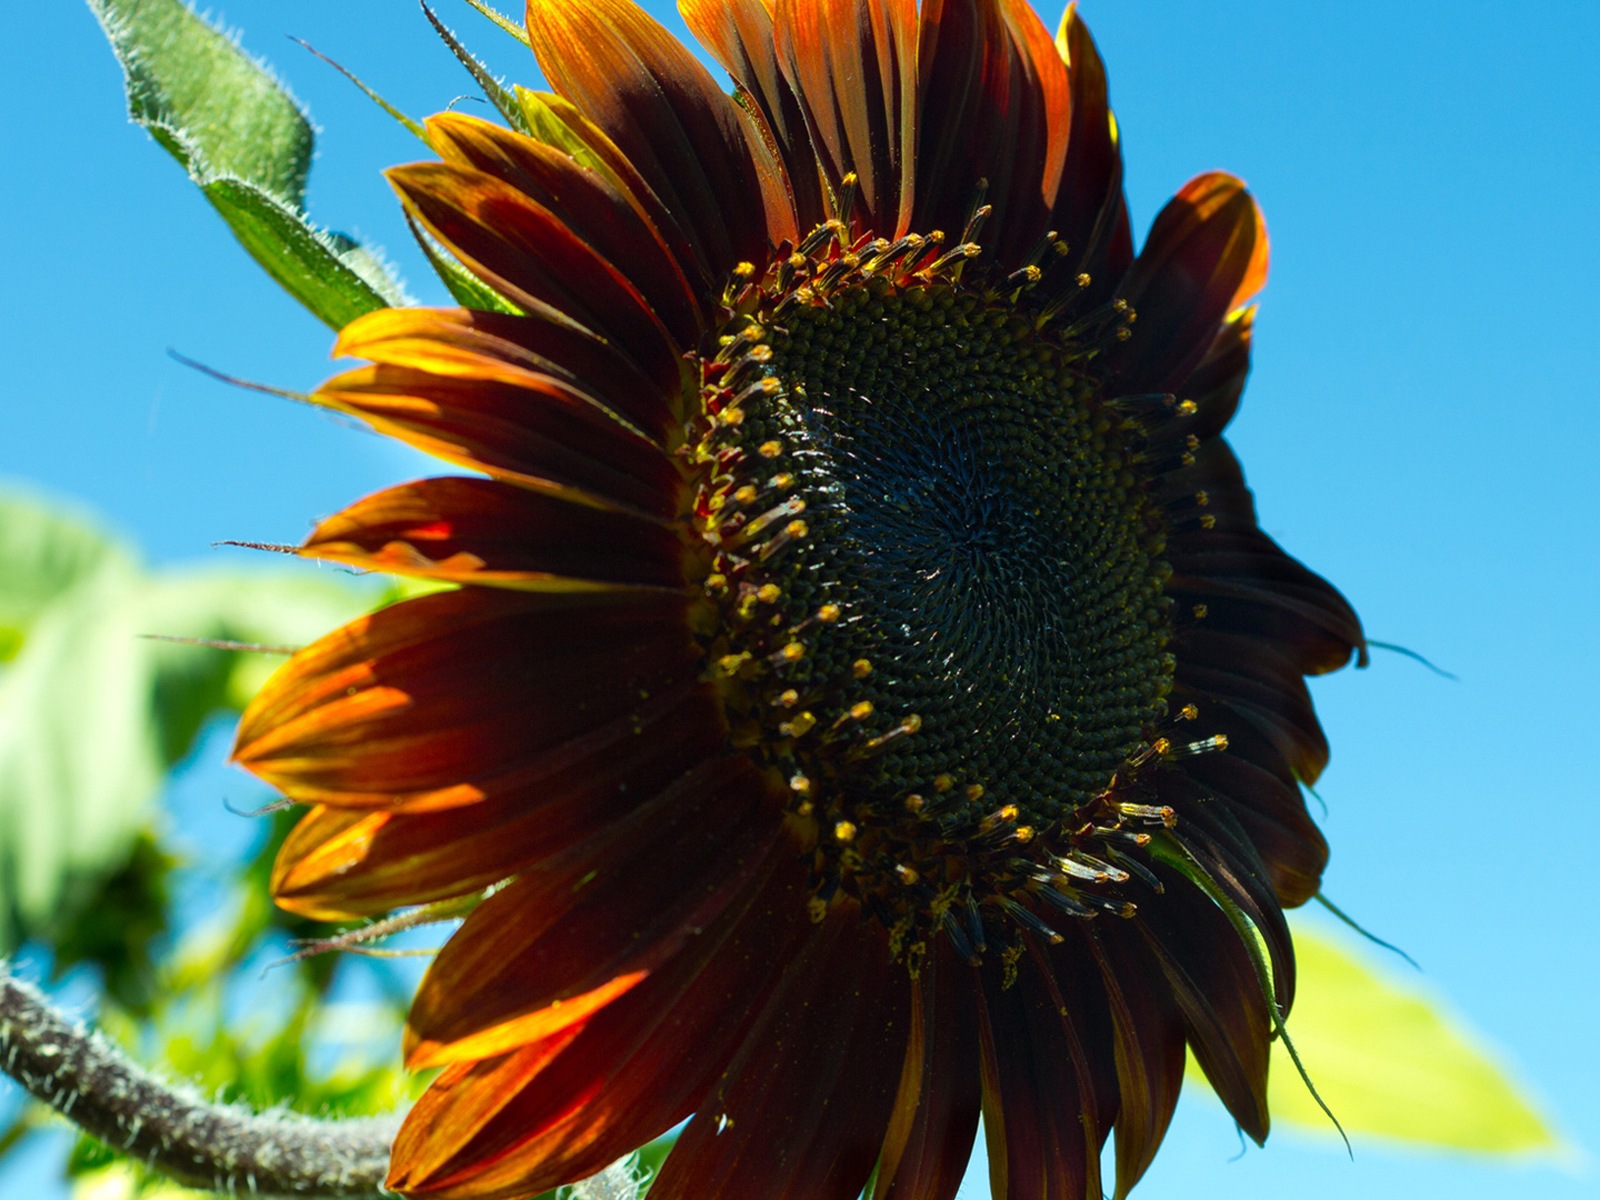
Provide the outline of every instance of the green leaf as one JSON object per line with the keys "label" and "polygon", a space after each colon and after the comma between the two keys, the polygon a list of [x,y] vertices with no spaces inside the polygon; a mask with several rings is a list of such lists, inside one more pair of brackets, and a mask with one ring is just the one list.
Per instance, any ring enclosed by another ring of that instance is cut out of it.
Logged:
{"label": "green leaf", "polygon": [[[1482,1036],[1424,991],[1376,970],[1339,943],[1302,925],[1294,931],[1299,984],[1287,1027],[1315,1085],[1353,1141],[1363,1134],[1413,1146],[1501,1155],[1560,1152],[1565,1145],[1545,1121],[1529,1093],[1515,1081]],[[1275,1045],[1269,1084],[1269,1106],[1275,1123],[1324,1136],[1338,1146],[1336,1131],[1301,1082],[1281,1043]]]}
{"label": "green leaf", "polygon": [[106,883],[125,865],[169,770],[188,753],[209,716],[242,705],[283,657],[158,640],[150,635],[299,647],[368,609],[381,593],[378,584],[365,587],[337,572],[143,571],[131,553],[86,523],[24,500],[0,503],[0,611],[13,614],[16,648],[0,679],[0,948],[38,933],[65,937]]}
{"label": "green leaf", "polygon": [[51,603],[110,560],[125,553],[87,518],[65,508],[48,506],[45,502],[20,492],[0,491],[0,663],[9,661],[19,650],[29,627]]}
{"label": "green leaf", "polygon": [[177,0],[87,0],[105,30],[125,74],[130,116],[178,159],[250,253],[279,284],[335,329],[367,311],[404,301],[402,290],[377,260],[348,239],[321,230],[305,216],[305,186],[313,149],[313,132],[305,112],[262,66]]}

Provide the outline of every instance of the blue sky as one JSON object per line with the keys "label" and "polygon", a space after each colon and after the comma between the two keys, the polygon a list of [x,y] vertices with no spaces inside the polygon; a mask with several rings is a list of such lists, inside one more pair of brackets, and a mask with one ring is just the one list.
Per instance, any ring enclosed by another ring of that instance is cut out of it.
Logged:
{"label": "blue sky", "polygon": [[[1600,1039],[1592,1009],[1600,984],[1600,894],[1588,819],[1600,797],[1593,766],[1600,579],[1600,430],[1593,363],[1600,340],[1600,241],[1593,212],[1600,173],[1600,7],[1591,0],[1546,0],[1518,11],[1474,0],[1343,4],[1083,0],[1082,10],[1108,62],[1137,229],[1193,173],[1223,167],[1249,180],[1266,210],[1274,263],[1258,326],[1256,371],[1233,435],[1270,533],[1349,594],[1374,638],[1411,646],[1461,677],[1452,684],[1395,655],[1319,683],[1315,693],[1335,750],[1321,786],[1334,853],[1327,893],[1425,964],[1424,983],[1487,1035],[1584,1152],[1600,1152]],[[169,158],[124,120],[119,74],[85,6],[65,0],[14,6],[0,50],[0,216],[4,222],[6,372],[0,384],[0,474],[96,508],[161,563],[218,557],[221,538],[291,541],[355,495],[429,469],[417,456],[302,407],[221,386],[171,361],[168,347],[237,375],[303,390],[328,372],[329,333],[257,271]],[[303,36],[418,117],[472,89],[413,5],[397,0],[233,0],[212,9],[275,65],[323,126],[310,200],[317,219],[386,246],[423,301],[443,301],[414,253],[379,169],[424,155],[419,144],[283,35]],[[1357,1144],[1355,1162],[1287,1134],[1244,1156],[1220,1108],[1189,1099],[1141,1195],[1400,1198],[1427,1192],[1466,1200],[1529,1191],[1554,1200],[1594,1195],[1595,1169],[1505,1165]],[[535,83],[532,61],[463,5],[441,0],[442,11],[509,76]]]}

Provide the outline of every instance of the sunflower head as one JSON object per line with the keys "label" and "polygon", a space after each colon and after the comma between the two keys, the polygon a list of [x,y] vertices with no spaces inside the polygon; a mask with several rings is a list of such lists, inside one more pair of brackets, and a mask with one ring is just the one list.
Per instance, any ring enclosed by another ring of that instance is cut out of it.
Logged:
{"label": "sunflower head", "polygon": [[473,275],[489,309],[381,311],[347,327],[337,349],[368,362],[319,388],[317,399],[477,474],[413,482],[364,499],[316,528],[304,555],[460,585],[371,615],[297,654],[245,714],[237,758],[310,809],[283,850],[273,883],[280,904],[332,920],[461,897],[477,905],[431,966],[412,1010],[406,1049],[413,1065],[444,1067],[397,1140],[391,1187],[418,1198],[512,1198],[581,1178],[688,1118],[652,1197],[838,1199],[948,1200],[956,1192],[982,1113],[997,1197],[1097,1197],[1101,1145],[1114,1130],[1119,1197],[1146,1169],[1172,1115],[1189,1045],[1243,1129],[1264,1138],[1267,1044],[1293,999],[1293,956],[1281,910],[1314,895],[1327,851],[1299,796],[1328,755],[1303,678],[1344,664],[1364,641],[1344,599],[1265,536],[1223,431],[1239,399],[1268,242],[1255,202],[1232,176],[1203,175],[1180,190],[1134,255],[1101,60],[1073,10],[1052,39],[1023,0],[753,0],[682,0],[684,18],[735,82],[732,96],[630,0],[530,0],[526,30],[552,93],[519,92],[511,129],[453,114],[426,124],[438,160],[390,172],[419,235]]}

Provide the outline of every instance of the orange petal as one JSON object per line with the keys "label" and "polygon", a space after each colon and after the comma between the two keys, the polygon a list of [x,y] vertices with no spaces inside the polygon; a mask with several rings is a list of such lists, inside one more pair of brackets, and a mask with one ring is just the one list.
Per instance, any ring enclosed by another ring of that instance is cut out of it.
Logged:
{"label": "orange petal", "polygon": [[[1099,969],[1092,982],[1102,988],[1111,1020],[1111,1036],[1120,1103],[1116,1124],[1116,1199],[1122,1200],[1148,1169],[1165,1135],[1179,1096],[1185,1070],[1185,1038],[1177,1008],[1165,989],[1151,985],[1160,971],[1136,937],[1121,929],[1108,930],[1104,936],[1088,928],[1081,935],[1090,957]],[[1202,756],[1223,760],[1227,755]]]}
{"label": "orange petal", "polygon": [[606,260],[619,268],[646,298],[651,309],[681,345],[696,345],[704,324],[703,302],[710,299],[689,284],[685,271],[695,271],[694,263],[680,263],[633,197],[601,173],[587,169],[563,151],[512,132],[490,122],[457,113],[443,113],[427,119],[429,141],[445,160],[495,175],[546,208]]}
{"label": "orange petal", "polygon": [[1138,314],[1131,336],[1111,357],[1121,387],[1130,392],[1165,392],[1184,380],[1210,349],[1228,315],[1263,286],[1268,260],[1266,229],[1258,207],[1239,179],[1217,171],[1191,180],[1158,215],[1144,248],[1119,292]]}
{"label": "orange petal", "polygon": [[914,986],[913,1033],[872,1200],[953,1200],[966,1173],[981,1112],[977,1016],[972,990],[975,984],[973,969],[958,960],[948,942],[940,938]]}
{"label": "orange petal", "polygon": [[610,1002],[661,964],[724,909],[768,854],[781,814],[749,760],[736,755],[704,763],[609,830],[513,882],[476,909],[433,962],[413,1002],[407,1030],[407,1062],[414,1068],[495,1055],[547,1036]]}
{"label": "orange petal", "polygon": [[394,1147],[390,1188],[431,1200],[516,1200],[592,1173],[681,1122],[700,1105],[762,1006],[776,974],[787,967],[792,951],[813,929],[806,917],[804,869],[789,854],[777,854],[753,888],[658,970],[579,1026],[499,1060],[447,1068],[409,1114]]}
{"label": "orange petal", "polygon": [[681,1136],[650,1190],[658,1200],[856,1200],[878,1158],[888,1127],[909,1036],[910,978],[889,959],[883,933],[850,912],[836,911],[795,956],[754,1027]]}
{"label": "orange petal", "polygon": [[282,908],[320,920],[344,920],[480,891],[598,834],[724,746],[726,732],[717,703],[702,684],[642,701],[611,740],[592,738],[593,752],[533,782],[482,787],[482,801],[438,812],[410,813],[319,806],[301,819],[281,849],[272,876],[273,897]]}
{"label": "orange petal", "polygon": [[827,219],[826,194],[801,104],[777,61],[772,14],[767,0],[680,0],[679,9],[688,27],[731,76],[745,99],[754,107],[765,127],[762,134],[774,147],[795,213],[798,232],[807,232]]}
{"label": "orange petal", "polygon": [[1067,72],[1052,40],[1025,0],[928,0],[922,11],[915,227],[960,233],[981,197],[993,210],[978,239],[1006,266],[1017,265],[1045,233],[1062,173],[1070,124],[1070,99]]}
{"label": "orange petal", "polygon": [[830,182],[835,188],[848,172],[858,176],[857,220],[861,228],[885,236],[898,237],[910,228],[915,190],[917,0],[777,0],[775,25],[778,59],[806,114],[811,137]]}
{"label": "orange petal", "polygon": [[1076,1200],[1100,1194],[1100,1149],[1107,1131],[1102,1129],[1072,1015],[1061,1002],[1052,982],[1033,954],[1024,954],[1009,985],[999,964],[991,960],[980,969],[981,1036],[984,1126],[994,1195],[1023,1200]]}
{"label": "orange petal", "polygon": [[1211,1085],[1241,1129],[1259,1144],[1266,1138],[1269,1122],[1265,1094],[1272,1024],[1262,987],[1251,959],[1225,914],[1202,893],[1175,873],[1162,870],[1167,892],[1140,905],[1135,921],[1165,975],[1183,1017],[1188,1040]]}
{"label": "orange petal", "polygon": [[265,686],[242,716],[235,759],[297,800],[418,811],[476,802],[492,791],[546,777],[607,745],[624,746],[632,715],[643,700],[693,676],[700,656],[688,633],[683,601],[653,597],[563,597],[474,588],[406,601],[351,623],[295,655]]}
{"label": "orange petal", "polygon": [[770,243],[794,235],[794,221],[769,154],[732,102],[691,54],[630,0],[528,0],[527,24],[532,46],[547,79],[613,140],[689,235],[706,278],[719,286],[737,262],[762,260]]}
{"label": "orange petal", "polygon": [[655,375],[648,374],[595,335],[562,322],[535,315],[513,315],[462,309],[384,308],[357,319],[342,330],[333,349],[334,357],[364,358],[380,365],[407,368],[461,381],[494,383],[562,393],[576,406],[598,409],[659,444],[683,416],[676,406],[685,381],[677,362]]}
{"label": "orange petal", "polygon": [[[1123,192],[1123,167],[1116,124],[1109,107],[1107,82],[1103,63],[1074,3],[1068,6],[1056,43],[1067,66],[1071,96],[1071,121],[1066,158],[1050,224],[1067,247],[1067,267],[1046,275],[1043,286],[1075,293],[1086,307],[1108,301],[1133,259],[1131,228]],[[1077,275],[1089,274],[1090,286],[1080,290]]]}
{"label": "orange petal", "polygon": [[484,171],[448,163],[423,163],[389,169],[387,176],[411,213],[439,241],[474,272],[522,308],[555,312],[604,338],[616,351],[635,360],[647,374],[660,376],[686,347],[669,333],[621,265],[611,263],[555,213],[515,187]]}
{"label": "orange petal", "polygon": [[681,541],[668,527],[630,516],[587,507],[493,480],[465,478],[434,478],[401,485],[369,496],[319,524],[300,550],[305,556],[348,564],[358,568],[444,580],[550,592],[612,590],[621,587],[685,588]]}

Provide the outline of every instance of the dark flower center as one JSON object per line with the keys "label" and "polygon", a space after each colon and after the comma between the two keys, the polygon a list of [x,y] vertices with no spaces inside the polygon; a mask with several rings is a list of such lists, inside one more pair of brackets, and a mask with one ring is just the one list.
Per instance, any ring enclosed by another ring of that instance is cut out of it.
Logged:
{"label": "dark flower center", "polygon": [[1092,366],[1095,346],[1057,336],[1019,304],[1019,289],[963,285],[951,271],[877,272],[838,258],[787,264],[730,295],[732,314],[717,356],[705,364],[707,429],[695,452],[701,471],[698,524],[714,555],[705,586],[716,612],[705,621],[708,656],[722,685],[735,741],[790,784],[796,816],[815,824],[819,897],[826,902],[839,887],[870,903],[891,925],[907,923],[906,886],[923,884],[926,915],[938,920],[953,900],[975,905],[1039,887],[1039,878],[1015,875],[1018,846],[1047,857],[1072,848],[1050,843],[1092,825],[1117,772],[1145,747],[1171,684],[1160,524],[1136,468],[1129,424],[1098,396]]}

